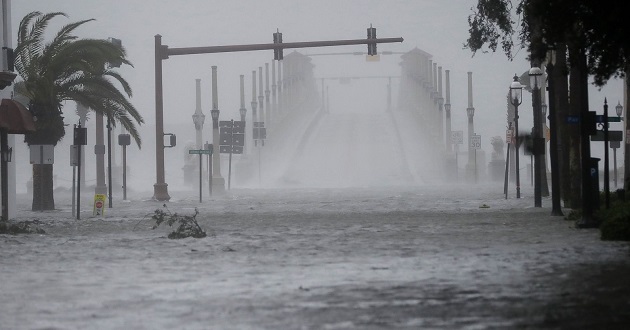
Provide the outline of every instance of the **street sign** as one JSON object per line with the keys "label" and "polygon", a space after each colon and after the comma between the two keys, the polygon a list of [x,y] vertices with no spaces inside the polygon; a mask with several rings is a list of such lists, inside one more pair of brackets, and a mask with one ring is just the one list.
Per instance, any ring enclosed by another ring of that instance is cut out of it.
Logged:
{"label": "street sign", "polygon": [[511,144],[513,143],[512,139],[513,135],[513,130],[509,129],[507,130],[506,131],[506,143]]}
{"label": "street sign", "polygon": [[221,145],[220,148],[220,153],[227,154],[231,153],[230,152],[230,150],[232,154],[242,154],[243,152],[243,147],[234,145],[235,146],[229,145]]}
{"label": "street sign", "polygon": [[627,129],[626,132],[626,144],[630,144],[630,129]]}
{"label": "street sign", "polygon": [[93,216],[104,216],[104,204],[106,200],[106,195],[104,194],[95,194],[94,199]]}
{"label": "street sign", "polygon": [[234,121],[233,129],[233,133],[237,133],[244,134],[245,132],[245,125],[246,127],[245,121]]}
{"label": "street sign", "polygon": [[578,124],[580,121],[580,116],[578,115],[567,115],[565,118],[565,123],[570,124]]}
{"label": "street sign", "polygon": [[[622,141],[622,131],[609,131],[608,134],[608,141]],[[604,132],[600,130],[596,132],[596,134],[591,136],[591,141],[604,141]]]}
{"label": "street sign", "polygon": [[189,154],[212,154],[212,150],[205,149],[201,149],[197,150],[191,149],[190,151],[189,149]]}
{"label": "street sign", "polygon": [[[620,122],[621,120],[621,118],[619,117],[611,117],[609,116],[607,121],[610,122]],[[604,121],[604,115],[596,115],[596,123],[603,123]]]}
{"label": "street sign", "polygon": [[481,149],[481,136],[479,135],[472,135],[471,138],[470,147],[474,149]]}
{"label": "street sign", "polygon": [[610,148],[611,148],[615,149],[620,148],[620,141],[610,141]]}
{"label": "street sign", "polygon": [[253,125],[254,128],[259,127],[264,127],[264,122],[254,122]]}
{"label": "street sign", "polygon": [[452,131],[451,134],[451,142],[454,144],[463,144],[463,131]]}

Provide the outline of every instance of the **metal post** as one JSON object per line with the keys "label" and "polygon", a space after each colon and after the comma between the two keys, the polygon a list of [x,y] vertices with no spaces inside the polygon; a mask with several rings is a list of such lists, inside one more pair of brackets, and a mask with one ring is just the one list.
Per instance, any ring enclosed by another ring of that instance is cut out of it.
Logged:
{"label": "metal post", "polygon": [[610,203],[609,170],[609,146],[608,113],[608,107],[607,100],[605,97],[604,104],[604,116],[603,120],[604,142],[604,183],[605,201],[606,209],[610,209]]}
{"label": "metal post", "polygon": [[171,199],[168,193],[168,186],[165,181],[164,158],[164,147],[163,108],[163,94],[162,71],[162,60],[168,55],[162,53],[169,48],[161,45],[161,35],[155,35],[155,92],[156,114],[156,182],[154,185],[154,194],[153,199],[160,201],[167,201]]}
{"label": "metal post", "polygon": [[[220,163],[220,155],[219,148],[220,144],[219,125],[219,119],[213,117],[213,143],[217,150],[213,154],[213,182],[212,184],[216,186],[217,190],[213,189],[216,193],[223,193],[225,188],[225,183],[223,177],[221,176]],[[218,111],[218,102],[217,79],[217,66],[212,66],[212,111]]]}
{"label": "metal post", "polygon": [[266,127],[270,127],[271,125],[271,100],[270,96],[271,96],[270,84],[269,63],[265,63],[265,100],[266,116],[264,121],[266,122]]}
{"label": "metal post", "polygon": [[203,154],[199,154],[199,201],[201,204],[202,200],[202,189],[203,183],[202,185],[202,181],[203,163],[202,165]]}
{"label": "metal post", "polygon": [[[252,138],[254,138],[253,131],[254,133],[254,126],[257,121],[257,102],[256,95],[257,91],[256,88],[256,72],[254,69],[252,72],[252,99],[251,103],[252,111]],[[254,139],[254,146],[257,146],[257,139]]]}
{"label": "metal post", "polygon": [[127,200],[127,191],[126,172],[127,164],[126,145],[121,146],[123,147],[123,200]]}
{"label": "metal post", "polygon": [[519,138],[518,117],[519,119],[518,110],[518,104],[515,105],[514,129],[514,134],[515,156],[515,165],[516,187],[516,197],[521,199],[520,186],[520,171],[519,166],[520,168],[519,159],[519,145],[520,143]]}
{"label": "metal post", "polygon": [[616,190],[618,188],[617,179],[617,166],[616,147],[613,147],[613,160],[614,166],[613,170],[614,176],[614,186]]}
{"label": "metal post", "polygon": [[[505,199],[508,199],[508,191],[509,167],[510,145],[513,143],[508,143],[507,145],[506,164],[504,178],[504,189]],[[511,129],[511,124],[509,128]]]}
{"label": "metal post", "polygon": [[277,93],[276,88],[277,90],[276,77],[276,69],[275,60],[272,60],[272,67],[271,71],[272,73],[271,77],[272,91],[272,103],[273,115],[272,117],[274,121],[274,123],[278,121],[279,120],[275,119],[278,115],[277,97]]}
{"label": "metal post", "polygon": [[450,92],[450,70],[445,70],[445,94],[446,98],[445,103],[446,129],[446,134],[445,139],[446,137],[447,151],[452,152],[451,129],[451,115]]}
{"label": "metal post", "polygon": [[111,117],[109,114],[107,117],[107,135],[108,143],[107,147],[108,157],[108,184],[109,204],[109,208],[112,208],[113,204],[112,189],[112,153],[111,132],[112,128],[111,123]]}
{"label": "metal post", "polygon": [[444,134],[444,121],[443,106],[444,102],[442,84],[442,67],[438,65],[438,77],[437,81],[438,85],[437,88],[437,93],[438,97],[437,100],[438,104],[439,124],[439,137],[440,141],[444,142],[445,137]]}
{"label": "metal post", "polygon": [[539,149],[542,130],[541,119],[541,91],[536,78],[532,91],[534,111],[534,126],[533,130],[534,148],[534,156],[533,154],[534,162],[533,166],[534,182],[534,207],[542,207],[542,203],[541,176],[543,151]]}
{"label": "metal post", "polygon": [[[82,153],[83,145],[78,145],[77,156],[78,163],[77,184],[76,208],[76,216],[77,220],[80,220],[80,205],[81,187],[81,183],[82,161]],[[81,124],[77,125],[80,129],[81,125]]]}
{"label": "metal post", "polygon": [[265,110],[264,106],[263,75],[263,69],[260,65],[258,73],[259,83],[258,104],[260,112],[259,113],[258,121],[263,122],[265,121]]}
{"label": "metal post", "polygon": [[472,139],[474,132],[474,109],[473,104],[472,81],[472,72],[468,72],[468,106],[467,110],[468,122],[468,168],[470,169],[472,168],[472,164],[474,160],[473,149],[471,145]]}

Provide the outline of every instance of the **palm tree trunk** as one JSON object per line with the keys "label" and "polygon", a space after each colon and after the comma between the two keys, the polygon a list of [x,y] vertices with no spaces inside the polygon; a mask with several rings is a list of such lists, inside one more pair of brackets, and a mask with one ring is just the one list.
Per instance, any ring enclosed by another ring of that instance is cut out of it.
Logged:
{"label": "palm tree trunk", "polygon": [[[569,166],[571,182],[570,208],[579,210],[582,206],[582,189],[581,156],[581,150],[580,127],[583,123],[579,125],[572,125],[568,128],[569,134]],[[581,73],[578,65],[571,65],[570,74],[570,88],[569,115],[580,117],[581,103],[580,93],[585,92],[580,90],[581,82]],[[573,63],[577,63],[577,58],[580,50],[571,46],[569,53]]]}
{"label": "palm tree trunk", "polygon": [[556,63],[554,71],[554,77],[556,100],[557,118],[556,122],[559,130],[558,140],[559,148],[559,161],[561,176],[561,196],[565,207],[570,207],[570,197],[572,193],[571,187],[570,157],[570,129],[573,124],[567,124],[565,119],[569,116],[569,99],[568,72],[566,58],[566,44],[558,44],[556,51]]}
{"label": "palm tree trunk", "polygon": [[33,211],[48,210],[54,210],[55,208],[54,204],[53,185],[53,164],[33,164],[33,194],[32,209]]}

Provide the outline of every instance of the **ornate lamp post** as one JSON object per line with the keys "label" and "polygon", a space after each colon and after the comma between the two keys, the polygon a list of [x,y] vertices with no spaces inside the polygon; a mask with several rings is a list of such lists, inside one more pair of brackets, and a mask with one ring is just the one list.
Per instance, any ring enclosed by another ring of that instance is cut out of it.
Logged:
{"label": "ornate lamp post", "polygon": [[[617,183],[617,162],[616,151],[618,147],[617,143],[613,148],[613,163],[614,170],[613,168],[614,176],[614,181],[615,189],[617,189],[618,188]],[[623,107],[618,100],[618,104],[615,108],[616,113],[619,118],[622,119],[621,117],[623,112]]]}
{"label": "ornate lamp post", "polygon": [[203,147],[202,138],[202,133],[203,127],[205,120],[205,116],[202,111],[201,106],[201,94],[200,79],[196,79],[196,109],[192,117],[193,122],[195,126],[196,134],[196,146],[198,150]]}
{"label": "ornate lamp post", "polygon": [[220,156],[219,147],[220,143],[219,128],[219,116],[220,112],[218,109],[217,77],[217,67],[212,65],[212,106],[211,115],[213,123],[213,137],[214,151],[212,156],[213,162],[213,179],[212,177],[213,192],[223,193],[225,188],[225,183],[220,171]]}
{"label": "ornate lamp post", "polygon": [[468,168],[471,169],[476,167],[475,161],[473,157],[473,153],[474,151],[471,146],[472,138],[474,131],[474,114],[475,110],[473,106],[472,80],[472,72],[468,72],[468,106],[466,110],[468,118]]}
{"label": "ornate lamp post", "polygon": [[532,86],[533,108],[534,120],[533,134],[534,146],[534,159],[535,163],[534,170],[534,207],[542,207],[541,179],[542,177],[542,153],[544,142],[542,135],[541,108],[541,93],[540,88],[542,75],[543,73],[541,69],[537,67],[533,67],[529,70],[530,82],[530,86]]}
{"label": "ornate lamp post", "polygon": [[518,80],[518,76],[515,74],[513,78],[513,81],[510,86],[510,103],[514,106],[515,110],[514,119],[514,135],[513,139],[515,147],[515,163],[516,185],[516,197],[520,199],[520,189],[519,156],[519,144],[520,144],[518,136],[519,136],[518,123],[518,107],[522,102],[522,89],[523,87]]}

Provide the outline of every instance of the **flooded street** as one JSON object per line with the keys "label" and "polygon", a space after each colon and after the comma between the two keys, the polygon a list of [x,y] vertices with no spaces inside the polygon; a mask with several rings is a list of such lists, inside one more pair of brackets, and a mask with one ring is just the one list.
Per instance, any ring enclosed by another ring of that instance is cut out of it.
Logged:
{"label": "flooded street", "polygon": [[101,220],[84,211],[82,221],[73,219],[61,196],[57,198],[59,211],[33,213],[24,202],[21,220],[37,220],[47,235],[0,236],[1,316],[2,329],[379,329],[622,328],[630,321],[630,262],[627,243],[600,241],[598,230],[578,230],[561,217],[550,217],[548,208],[534,209],[531,198],[505,200],[493,187],[481,185],[472,190],[443,187],[367,189],[233,190],[226,196],[211,198],[200,205],[194,194],[166,203],[171,212],[192,215],[196,206],[199,210],[198,220],[210,235],[204,239],[167,240],[168,226],[152,230],[151,214],[163,204],[149,199],[119,202]]}

